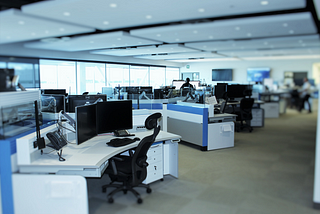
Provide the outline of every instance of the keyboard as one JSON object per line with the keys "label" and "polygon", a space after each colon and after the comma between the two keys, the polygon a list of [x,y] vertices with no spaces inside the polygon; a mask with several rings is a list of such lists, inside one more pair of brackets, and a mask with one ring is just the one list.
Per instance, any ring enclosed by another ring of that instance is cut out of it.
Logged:
{"label": "keyboard", "polygon": [[137,141],[136,137],[135,139],[127,138],[116,138],[114,139],[113,139],[106,143],[108,145],[114,147],[119,147],[123,146],[128,145]]}

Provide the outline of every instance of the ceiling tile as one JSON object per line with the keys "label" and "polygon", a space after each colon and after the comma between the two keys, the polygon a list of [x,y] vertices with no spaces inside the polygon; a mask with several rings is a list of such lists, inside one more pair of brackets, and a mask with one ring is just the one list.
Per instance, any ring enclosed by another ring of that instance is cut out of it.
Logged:
{"label": "ceiling tile", "polygon": [[199,52],[196,50],[192,50],[194,49],[187,48],[182,45],[175,44],[171,44],[169,45],[159,45],[147,46],[131,48],[127,48],[109,49],[93,51],[90,53],[97,54],[107,55],[120,56],[134,56],[139,55],[158,54],[169,53],[173,53],[192,52],[190,51]]}
{"label": "ceiling tile", "polygon": [[187,24],[167,26],[139,29],[130,31],[131,35],[139,36],[145,38],[157,40],[169,43],[177,43],[197,41],[219,40],[238,39],[245,39],[267,37],[313,34],[317,33],[317,30],[313,20],[312,16],[308,11],[303,13],[265,16],[250,18],[243,18],[217,21],[205,23],[193,24]]}
{"label": "ceiling tile", "polygon": [[213,0],[188,0],[187,2],[184,0],[130,0],[132,1],[124,0],[111,1],[99,0],[61,0],[57,1],[45,1],[26,5],[21,8],[23,12],[39,16],[92,27],[102,30],[107,30],[124,28],[136,26],[141,26],[172,22],[179,22],[184,20],[188,20],[219,17],[226,16],[274,11],[295,9],[300,8],[304,8],[306,4],[306,0],[268,0],[268,4],[262,5],[261,1],[243,0]]}
{"label": "ceiling tile", "polygon": [[108,48],[125,47],[142,45],[161,44],[161,42],[157,42],[145,39],[138,38],[130,36],[128,33],[121,31],[118,32],[104,33],[83,36],[73,37],[67,40],[63,39],[58,39],[49,40],[48,42],[42,41],[33,42],[27,43],[23,46],[30,48],[47,49],[51,50],[72,51],[79,51],[99,49]]}
{"label": "ceiling tile", "polygon": [[95,31],[94,28],[85,27],[63,23],[59,21],[54,21],[46,19],[41,19],[28,15],[22,13],[16,9],[8,9],[10,10],[0,11],[0,44],[16,42],[33,40],[50,37],[58,37],[66,35],[84,33]]}

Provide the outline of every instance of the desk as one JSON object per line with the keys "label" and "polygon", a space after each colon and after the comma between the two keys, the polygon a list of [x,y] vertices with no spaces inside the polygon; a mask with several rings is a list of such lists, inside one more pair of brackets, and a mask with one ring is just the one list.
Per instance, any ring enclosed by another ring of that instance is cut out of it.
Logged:
{"label": "desk", "polygon": [[[101,177],[101,176],[108,165],[108,159],[129,149],[137,146],[139,142],[137,142],[121,147],[112,147],[105,145],[114,137],[111,135],[97,136],[79,145],[73,144],[68,144],[63,150],[62,157],[66,159],[66,161],[59,161],[56,152],[41,155],[39,150],[31,151],[29,160],[23,158],[23,154],[25,146],[33,142],[36,135],[33,133],[17,140],[17,147],[18,167],[20,173],[33,173],[50,174],[73,175],[81,175],[85,177]],[[173,146],[180,140],[180,136],[166,132],[160,131],[155,142],[163,142],[168,148],[163,150],[175,154],[176,158],[170,158],[171,164],[178,166],[177,164],[178,150],[177,152],[178,147]],[[143,131],[139,132],[136,132],[134,137],[138,137],[141,139],[148,135],[152,135],[153,131]],[[178,177],[178,168],[170,170],[164,169],[168,174]],[[51,126],[42,132],[42,136],[46,132],[52,131],[56,126]],[[169,151],[173,147],[177,150],[175,152]],[[167,165],[168,159],[164,158],[165,165]]]}

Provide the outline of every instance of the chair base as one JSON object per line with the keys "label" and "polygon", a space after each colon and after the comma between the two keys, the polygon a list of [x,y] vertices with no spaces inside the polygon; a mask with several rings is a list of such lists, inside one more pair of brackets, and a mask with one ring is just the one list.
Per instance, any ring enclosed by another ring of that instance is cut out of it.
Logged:
{"label": "chair base", "polygon": [[114,201],[113,196],[118,192],[123,191],[124,194],[127,194],[128,191],[132,192],[136,197],[137,199],[137,203],[140,204],[143,202],[139,193],[134,189],[132,188],[138,187],[142,187],[146,188],[146,192],[151,194],[152,190],[147,184],[140,184],[136,186],[132,186],[128,184],[123,183],[119,184],[114,184],[114,182],[110,182],[112,183],[102,186],[102,192],[106,192],[106,189],[110,187],[117,188],[115,189],[107,195],[108,201],[109,203],[113,203]]}
{"label": "chair base", "polygon": [[246,128],[250,131],[248,132],[252,132],[253,130],[253,128],[248,124],[238,123],[234,124],[236,125],[235,128],[236,132],[240,132],[240,130],[242,130]]}

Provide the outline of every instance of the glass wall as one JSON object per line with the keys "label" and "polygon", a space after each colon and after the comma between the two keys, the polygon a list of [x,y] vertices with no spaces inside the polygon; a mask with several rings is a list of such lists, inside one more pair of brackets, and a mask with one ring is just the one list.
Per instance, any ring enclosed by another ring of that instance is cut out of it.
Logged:
{"label": "glass wall", "polygon": [[41,88],[46,89],[66,89],[67,93],[72,94],[81,94],[84,92],[88,92],[91,94],[101,93],[104,86],[114,87],[123,86],[151,86],[155,89],[172,84],[172,80],[178,80],[180,75],[179,68],[148,66],[141,66],[121,64],[98,63],[90,62],[62,61],[63,60],[40,60],[40,68]]}

